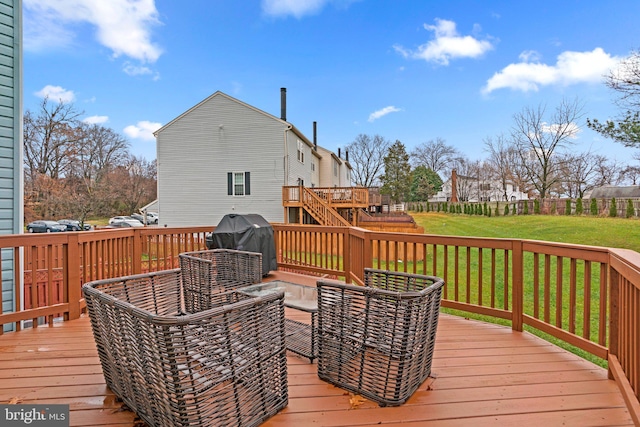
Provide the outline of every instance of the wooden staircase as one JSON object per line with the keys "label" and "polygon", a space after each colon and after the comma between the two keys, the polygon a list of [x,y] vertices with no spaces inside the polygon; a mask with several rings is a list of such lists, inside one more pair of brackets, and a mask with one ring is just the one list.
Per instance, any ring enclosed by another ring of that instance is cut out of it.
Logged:
{"label": "wooden staircase", "polygon": [[352,225],[339,214],[337,210],[331,207],[326,201],[321,198],[311,189],[306,187],[302,187],[302,192],[301,196],[302,206],[320,225],[331,226],[344,226],[348,227]]}
{"label": "wooden staircase", "polygon": [[[360,187],[318,187],[312,188],[300,186],[284,186],[282,199],[285,210],[285,218],[289,218],[288,208],[299,208],[298,220],[293,222],[305,223],[305,217],[325,226],[355,226],[357,219],[357,209],[368,208],[368,189]],[[353,219],[351,223],[349,218]]]}

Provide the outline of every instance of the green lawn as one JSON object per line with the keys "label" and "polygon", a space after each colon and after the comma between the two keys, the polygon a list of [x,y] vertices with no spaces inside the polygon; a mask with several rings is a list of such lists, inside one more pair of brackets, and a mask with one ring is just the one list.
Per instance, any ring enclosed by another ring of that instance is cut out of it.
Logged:
{"label": "green lawn", "polygon": [[[640,223],[639,219],[606,218],[583,216],[551,216],[533,215],[488,217],[439,213],[411,213],[417,223],[424,228],[426,234],[478,237],[528,239],[630,249],[640,252]],[[530,283],[533,272],[532,260],[527,256],[524,261],[525,291],[525,312],[530,312],[532,304],[533,290]],[[526,327],[529,331],[576,353],[602,366],[606,366],[606,362],[588,354],[536,330]],[[592,271],[593,288],[591,289],[592,303],[592,315],[599,311],[598,269],[595,264]],[[566,326],[569,309],[569,298],[564,289],[562,303],[563,321]],[[581,331],[580,313],[582,309],[581,300],[582,289],[578,289],[577,313],[578,317],[577,333]],[[598,328],[597,317],[591,319],[591,338],[596,341]],[[569,261],[565,258],[563,271],[564,283],[568,283]],[[473,315],[469,317],[492,322],[507,323],[489,317]],[[582,265],[578,262],[577,278],[583,277]],[[473,282],[476,280],[475,265],[471,265]],[[552,297],[551,308],[552,318],[555,308],[555,301]],[[551,258],[551,270],[555,272],[555,260]],[[553,272],[551,280],[555,281]]]}
{"label": "green lawn", "polygon": [[454,214],[434,213],[411,213],[418,225],[424,227],[426,234],[504,238],[529,239],[630,249],[640,252],[640,220],[636,219],[590,217],[586,216],[579,216],[527,215],[490,217]]}

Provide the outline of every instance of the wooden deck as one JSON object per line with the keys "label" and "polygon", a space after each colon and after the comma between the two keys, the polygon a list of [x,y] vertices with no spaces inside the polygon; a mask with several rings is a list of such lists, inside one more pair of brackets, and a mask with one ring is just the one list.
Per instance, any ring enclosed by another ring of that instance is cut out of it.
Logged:
{"label": "wooden deck", "polygon": [[[391,408],[381,408],[366,399],[361,404],[348,393],[317,379],[316,364],[292,354],[288,356],[289,405],[263,425],[271,427],[328,426],[419,426],[426,425],[449,426],[492,426],[499,425],[538,426],[632,426],[633,422],[615,383],[607,378],[607,371],[528,333],[513,332],[510,328],[468,320],[450,315],[441,315],[436,342],[431,378],[426,381],[404,406]],[[44,327],[0,335],[0,403],[61,403],[71,405],[70,425],[75,426],[143,426],[131,411],[124,409],[105,385],[87,317],[78,320],[58,323],[53,327]],[[278,273],[268,278],[313,283],[313,279]]]}

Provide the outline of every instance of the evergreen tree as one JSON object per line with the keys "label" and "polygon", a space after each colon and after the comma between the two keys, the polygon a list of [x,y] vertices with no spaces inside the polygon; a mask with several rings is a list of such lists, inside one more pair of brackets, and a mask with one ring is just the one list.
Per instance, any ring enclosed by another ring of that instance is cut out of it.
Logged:
{"label": "evergreen tree", "polygon": [[583,205],[582,198],[578,198],[576,201],[576,215],[582,215],[584,210],[583,207]]}
{"label": "evergreen tree", "polygon": [[590,202],[590,211],[591,215],[596,216],[598,215],[598,211],[597,200],[594,198],[592,198]]}
{"label": "evergreen tree", "polygon": [[508,216],[509,214],[509,205],[507,204],[505,204],[504,211],[504,216]]}
{"label": "evergreen tree", "polygon": [[572,211],[572,206],[571,199],[567,199],[565,203],[565,215],[571,215]]}
{"label": "evergreen tree", "polygon": [[629,218],[634,217],[635,215],[635,211],[633,203],[634,202],[630,199],[628,199],[627,202],[626,213],[626,217]]}
{"label": "evergreen tree", "polygon": [[411,173],[411,182],[409,200],[414,201],[426,201],[434,194],[442,189],[442,181],[439,175],[432,170],[424,166],[417,166]]}
{"label": "evergreen tree", "polygon": [[514,203],[512,207],[512,215],[516,215],[517,213],[516,204]]}
{"label": "evergreen tree", "polygon": [[388,153],[384,159],[385,172],[380,179],[382,183],[381,193],[389,195],[393,203],[401,203],[407,200],[409,196],[411,187],[411,168],[409,162],[409,156],[406,151],[405,146],[397,140],[389,149]]}
{"label": "evergreen tree", "polygon": [[539,199],[534,199],[534,214],[540,214],[540,203]]}
{"label": "evergreen tree", "polygon": [[529,200],[525,200],[524,203],[523,213],[524,215],[528,215],[529,214],[528,201]]}
{"label": "evergreen tree", "polygon": [[612,197],[610,206],[609,215],[611,217],[616,217],[617,215],[617,210],[616,199]]}

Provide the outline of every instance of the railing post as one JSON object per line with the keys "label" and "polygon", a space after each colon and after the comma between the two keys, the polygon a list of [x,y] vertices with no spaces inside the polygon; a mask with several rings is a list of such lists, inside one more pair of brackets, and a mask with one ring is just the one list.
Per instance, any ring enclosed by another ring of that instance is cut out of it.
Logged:
{"label": "railing post", "polygon": [[516,331],[523,331],[523,297],[524,293],[523,284],[523,242],[520,240],[514,240],[512,248],[512,275],[511,279],[512,285],[512,329]]}
{"label": "railing post", "polygon": [[[609,354],[613,355],[617,357],[619,352],[618,346],[619,305],[619,287],[620,275],[614,268],[609,267],[609,280],[610,291],[609,295],[610,299],[609,304],[609,344],[608,346]],[[609,366],[608,375],[609,379],[614,379],[611,369]],[[612,265],[609,261],[609,266]]]}
{"label": "railing post", "polygon": [[66,293],[69,310],[65,320],[79,319],[81,310],[80,305],[81,293],[80,270],[80,255],[78,237],[78,233],[69,233],[66,246],[65,269],[63,276],[63,282],[66,289]]}
{"label": "railing post", "polygon": [[132,264],[133,274],[142,274],[142,234],[140,230],[134,230],[133,237],[133,246],[132,248],[133,252],[132,254],[133,260]]}
{"label": "railing post", "polygon": [[345,274],[345,279],[346,283],[351,283],[351,233],[351,229],[350,227],[346,229],[343,235],[343,267]]}

